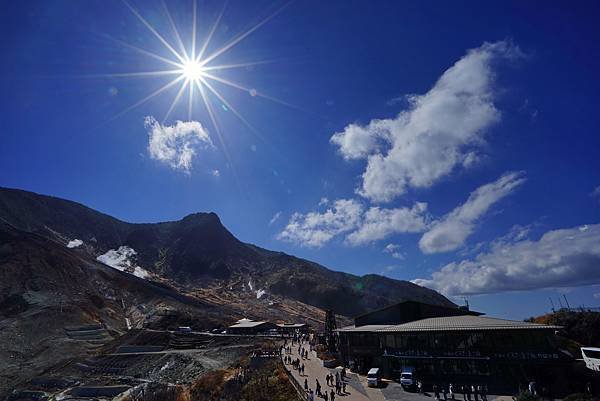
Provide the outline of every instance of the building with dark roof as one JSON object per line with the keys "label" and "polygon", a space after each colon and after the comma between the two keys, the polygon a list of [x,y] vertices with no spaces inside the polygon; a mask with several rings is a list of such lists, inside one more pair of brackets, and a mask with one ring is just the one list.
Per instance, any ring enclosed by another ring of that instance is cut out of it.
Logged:
{"label": "building with dark roof", "polygon": [[516,391],[519,384],[534,380],[550,386],[557,382],[559,373],[564,373],[565,364],[572,363],[573,357],[558,349],[555,333],[560,327],[487,317],[467,309],[438,307],[412,302],[398,304],[355,318],[355,325],[338,329],[340,358],[354,370],[364,372],[373,367],[380,367],[385,377],[397,379],[404,368],[410,367],[414,369],[418,378],[426,383],[485,384],[494,389]]}
{"label": "building with dark roof", "polygon": [[360,315],[354,318],[355,326],[360,326],[378,324],[398,324],[427,318],[448,316],[469,315],[479,316],[483,314],[479,312],[471,311],[466,307],[452,307],[430,304],[414,301],[402,301],[371,312]]}

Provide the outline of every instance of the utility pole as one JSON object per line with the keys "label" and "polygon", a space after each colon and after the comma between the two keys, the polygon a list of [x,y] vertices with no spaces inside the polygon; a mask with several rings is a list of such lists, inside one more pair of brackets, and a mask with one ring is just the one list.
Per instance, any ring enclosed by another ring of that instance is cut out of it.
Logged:
{"label": "utility pole", "polygon": [[563,294],[563,296],[567,305],[567,308],[570,309],[570,306],[568,302],[567,298],[565,294]]}

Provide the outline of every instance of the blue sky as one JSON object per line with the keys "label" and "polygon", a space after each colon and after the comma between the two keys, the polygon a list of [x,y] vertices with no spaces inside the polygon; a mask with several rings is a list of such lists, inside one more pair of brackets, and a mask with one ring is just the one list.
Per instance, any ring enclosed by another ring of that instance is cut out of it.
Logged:
{"label": "blue sky", "polygon": [[[177,61],[175,56],[136,16],[132,8],[180,54],[180,48],[161,2],[86,1],[24,1],[3,3],[0,19],[2,62],[0,69],[2,125],[0,132],[0,184],[76,200],[124,220],[138,222],[173,220],[195,211],[214,211],[239,239],[313,260],[330,268],[358,274],[376,273],[429,285],[461,301],[464,293],[473,307],[493,315],[522,318],[549,310],[549,298],[565,293],[572,305],[599,305],[600,296],[600,215],[599,100],[600,49],[597,2],[530,2],[340,2],[298,1],[288,4],[269,1],[229,2],[205,52],[203,60],[248,30],[258,27],[233,46],[215,57],[205,66],[262,63],[204,72],[236,84],[238,88],[204,76],[228,106],[205,86],[217,129],[196,88],[190,116],[187,89],[164,120],[185,78],[136,108],[128,108],[182,74],[134,77],[113,75],[173,69],[172,65],[147,53]],[[168,9],[188,54],[192,45],[192,1],[169,1]],[[208,0],[197,4],[197,53],[224,5]]]}

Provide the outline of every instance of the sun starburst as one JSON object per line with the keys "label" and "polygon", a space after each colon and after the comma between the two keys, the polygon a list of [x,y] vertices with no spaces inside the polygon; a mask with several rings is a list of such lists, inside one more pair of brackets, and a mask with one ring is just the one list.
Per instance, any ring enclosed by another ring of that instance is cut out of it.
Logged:
{"label": "sun starburst", "polygon": [[256,133],[256,131],[241,114],[209,81],[214,81],[245,92],[253,97],[257,96],[287,105],[289,104],[258,91],[217,75],[219,71],[227,69],[247,67],[265,63],[269,61],[259,61],[218,65],[212,63],[218,58],[238,44],[282,11],[290,2],[286,3],[275,11],[247,30],[233,37],[230,41],[211,53],[206,53],[224,14],[226,6],[222,7],[201,45],[197,47],[197,7],[196,0],[192,1],[192,29],[189,49],[185,46],[175,23],[165,2],[162,2],[164,13],[176,42],[174,46],[153,26],[143,17],[141,13],[126,0],[122,1],[131,12],[153,35],[165,48],[165,54],[158,54],[115,38],[111,38],[114,42],[143,55],[158,60],[169,66],[165,70],[147,71],[94,75],[96,77],[122,77],[126,78],[143,77],[160,77],[172,75],[173,79],[117,114],[113,119],[118,117],[144,104],[153,98],[162,94],[173,87],[180,85],[162,120],[164,124],[178,104],[187,96],[187,119],[191,121],[195,103],[194,99],[198,94],[223,147],[224,143],[210,98],[211,95],[226,109],[231,111],[243,124]]}

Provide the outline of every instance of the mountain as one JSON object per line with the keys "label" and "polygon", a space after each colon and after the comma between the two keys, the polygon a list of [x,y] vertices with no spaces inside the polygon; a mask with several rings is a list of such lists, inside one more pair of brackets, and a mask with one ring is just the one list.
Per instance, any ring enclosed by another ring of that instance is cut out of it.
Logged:
{"label": "mountain", "polygon": [[[0,396],[16,384],[40,374],[53,365],[67,361],[74,356],[89,354],[126,331],[127,327],[156,326],[169,326],[168,320],[182,320],[186,322],[192,318],[208,329],[239,316],[234,310],[221,307],[181,293],[169,286],[140,278],[97,262],[78,251],[70,249],[52,239],[30,232],[20,230],[5,222],[0,221],[0,345]],[[81,336],[77,328],[92,328]]]}
{"label": "mountain", "polygon": [[293,300],[322,309],[332,309],[339,315],[352,316],[398,301],[408,299],[449,306],[456,306],[439,293],[406,281],[395,280],[376,275],[358,276],[330,270],[318,264],[283,253],[271,251],[240,241],[223,226],[218,216],[213,213],[197,213],[189,215],[178,221],[140,224],[124,222],[75,202],[15,189],[0,188],[0,219],[17,229],[51,239],[64,245],[76,246],[78,251],[108,263],[112,260],[117,264],[132,256],[135,258],[120,267],[137,267],[186,291],[201,293],[203,289],[210,288],[214,293],[255,293],[257,299],[271,296]]}

